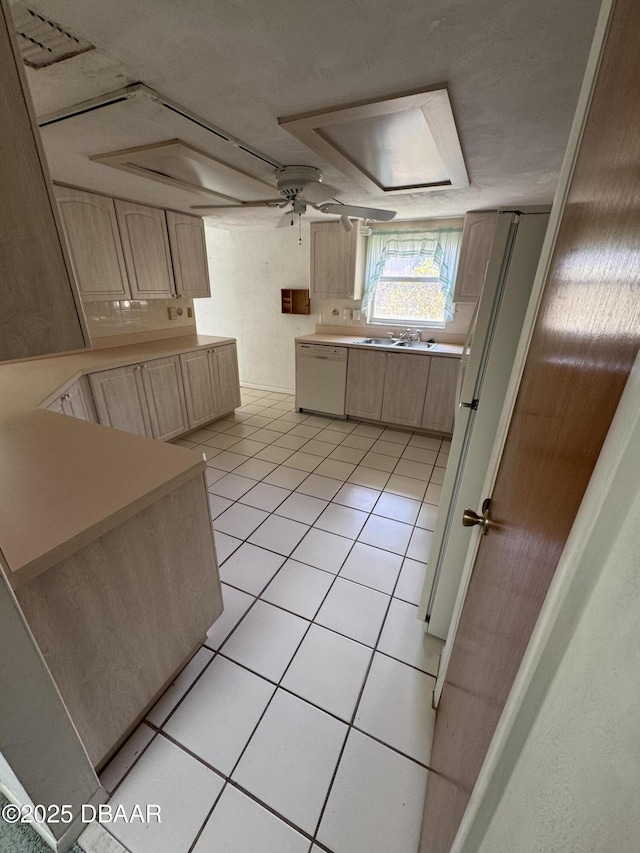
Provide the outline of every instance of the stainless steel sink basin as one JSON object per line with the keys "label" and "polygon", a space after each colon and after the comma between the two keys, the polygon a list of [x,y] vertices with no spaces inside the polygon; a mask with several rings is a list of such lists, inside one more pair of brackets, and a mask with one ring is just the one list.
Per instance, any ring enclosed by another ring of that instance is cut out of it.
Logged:
{"label": "stainless steel sink basin", "polygon": [[354,342],[362,345],[401,348],[409,348],[423,351],[432,349],[438,344],[432,343],[393,339],[382,339],[367,338]]}
{"label": "stainless steel sink basin", "polygon": [[433,348],[438,345],[435,343],[415,341],[403,340],[394,343],[393,346],[398,347],[415,349],[424,350],[428,350]]}
{"label": "stainless steel sink basin", "polygon": [[383,346],[388,347],[394,345],[396,342],[389,339],[380,339],[367,338],[354,342],[360,344],[375,346]]}

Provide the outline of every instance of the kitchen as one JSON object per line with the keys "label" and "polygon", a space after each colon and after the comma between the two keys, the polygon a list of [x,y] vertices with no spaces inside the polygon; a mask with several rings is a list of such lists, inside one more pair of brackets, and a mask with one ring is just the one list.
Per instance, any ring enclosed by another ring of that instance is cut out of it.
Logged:
{"label": "kitchen", "polygon": [[[226,472],[224,467],[238,462],[238,467],[249,464],[249,459],[227,459],[222,454],[234,455],[233,447],[245,441],[267,444],[251,436],[262,429],[268,430],[270,423],[289,419],[289,423],[297,423],[295,408],[293,400],[289,399],[295,387],[294,378],[293,339],[313,333],[350,335],[352,343],[369,335],[374,336],[378,330],[354,318],[353,313],[362,309],[357,299],[330,298],[311,306],[315,313],[306,317],[281,314],[281,290],[288,288],[303,291],[310,282],[311,268],[308,251],[312,244],[312,230],[304,217],[297,223],[300,227],[271,231],[266,222],[279,214],[274,210],[244,210],[235,212],[225,223],[235,230],[226,230],[215,226],[216,218],[227,214],[214,211],[206,229],[209,260],[209,277],[212,283],[213,298],[189,304],[188,298],[174,302],[168,297],[165,304],[153,302],[157,295],[138,304],[132,299],[110,300],[88,303],[95,307],[86,309],[88,326],[94,340],[99,339],[99,346],[122,345],[128,340],[125,335],[138,335],[141,346],[150,341],[150,337],[163,342],[162,346],[169,347],[173,337],[177,344],[179,337],[174,330],[184,323],[180,331],[185,334],[187,329],[193,330],[193,318],[189,316],[189,309],[194,308],[200,334],[222,339],[203,343],[214,350],[229,345],[231,339],[237,339],[240,373],[245,388],[242,408],[249,407],[248,411],[242,412],[238,420],[226,425],[224,430],[208,430],[215,435],[200,435],[199,446],[213,447],[219,452],[209,457],[208,469],[225,473],[216,481],[209,475],[210,492],[216,495],[215,485],[235,470],[235,465]],[[188,194],[188,205],[184,194],[157,187],[147,180],[132,181],[129,175],[125,177],[116,171],[99,187],[91,176],[99,165],[87,162],[87,157],[72,150],[76,142],[62,132],[66,121],[58,119],[50,125],[52,132],[42,129],[46,148],[49,140],[47,156],[51,158],[53,175],[62,187],[71,184],[93,192],[105,193],[116,198],[131,199],[134,183],[139,189],[135,194],[135,201],[150,206],[158,205],[171,211],[176,208],[193,214],[192,205],[205,202]],[[512,177],[512,186],[508,187],[508,181],[498,190],[493,190],[495,196],[485,204],[476,199],[464,209],[502,207],[515,203],[542,204],[550,202],[556,174],[549,174],[546,180],[539,174],[535,191],[531,190],[525,195],[522,187],[518,188],[516,177]],[[92,152],[130,148],[137,143],[144,144],[142,140],[128,138],[121,125],[115,123],[118,139],[109,140],[109,144],[105,144],[105,131],[113,118],[98,118],[98,127],[88,128],[86,141],[92,141]],[[425,338],[432,335],[444,345],[462,346],[472,311],[463,306],[458,308],[458,325],[424,334]],[[336,421],[333,428],[313,419],[312,414],[299,424],[314,431],[314,436],[301,434],[306,439],[322,442],[322,438],[337,440],[337,436],[325,434],[321,439],[316,437],[320,431],[341,432],[340,421]],[[147,141],[152,142],[166,134],[158,132],[158,124],[163,124],[158,103],[138,105],[143,113],[141,125],[148,119],[152,123],[154,132]],[[433,198],[441,197],[443,202],[438,209],[438,217],[460,215],[464,210],[456,209],[455,192],[434,194]],[[426,197],[417,193],[411,196],[403,207],[403,218],[413,219],[412,228],[418,217],[410,212],[418,213]],[[66,103],[81,103],[96,92],[87,91],[85,76],[81,81],[75,80],[74,98],[67,98]],[[157,343],[132,360],[143,366],[151,364],[160,352],[161,344]],[[394,432],[407,436],[411,434],[390,428],[386,439],[360,432],[363,439],[372,438],[391,444],[399,438]],[[345,185],[344,178],[335,170],[326,169],[327,183],[341,187]],[[344,198],[349,203],[372,204],[371,198],[350,194]],[[308,839],[315,837],[310,822],[300,827],[301,819],[294,825],[304,830],[302,837]],[[239,438],[225,448],[219,445],[228,443],[215,436],[226,433]],[[438,448],[436,453],[446,453],[447,445],[441,442],[446,439],[447,430],[441,430]],[[220,543],[225,541],[224,536],[233,536],[220,530],[220,535],[216,534],[220,561]],[[249,431],[241,425],[248,419],[244,415],[257,419]],[[575,68],[574,99],[582,69]],[[250,808],[229,803],[230,815],[237,814],[234,809]],[[225,805],[232,799],[232,791],[241,790],[230,785]],[[264,454],[265,449],[244,445],[246,449]],[[130,124],[131,114],[123,113],[123,125]],[[38,114],[54,112],[50,102],[47,109],[38,110]],[[318,849],[329,849],[320,835]],[[127,102],[119,109],[137,108],[136,104]],[[557,162],[559,162],[564,140],[557,147]],[[283,115],[294,113],[299,107],[292,107],[288,110],[282,110]],[[209,363],[210,375],[221,375]],[[286,812],[286,808],[272,806],[278,814]],[[416,356],[407,354],[407,357],[430,359],[432,355]],[[347,326],[343,319],[344,312],[348,312],[350,321]],[[281,439],[273,439],[274,446],[282,448]],[[295,436],[298,425],[285,431]],[[181,357],[196,348],[175,353]],[[232,499],[218,493],[217,498],[228,501]],[[173,139],[178,134],[174,131],[165,135]],[[220,460],[221,468],[215,468],[215,458]],[[52,70],[54,74],[63,68],[62,64]],[[388,199],[382,202],[386,207],[392,207]],[[584,52],[589,45],[586,37],[583,47]],[[109,86],[103,85],[101,91],[110,91]],[[265,795],[264,801],[269,807],[269,796]],[[222,808],[219,813],[221,822],[224,816]],[[186,133],[180,125],[180,137]],[[278,489],[284,486],[267,483]],[[306,497],[322,500],[313,494]],[[470,192],[475,192],[473,179]],[[268,423],[259,423],[259,419],[266,419]],[[347,95],[339,101],[349,101]],[[255,506],[256,512],[266,512]],[[278,464],[265,459],[269,465]],[[172,91],[174,98],[180,92]],[[299,238],[303,246],[296,245]],[[376,421],[375,417],[364,420]],[[361,449],[351,446],[352,451]],[[189,844],[196,840],[193,835]],[[102,166],[104,174],[109,171]],[[150,115],[143,115],[146,109]],[[403,328],[397,328],[398,335]],[[407,444],[414,440],[407,438]],[[317,467],[326,463],[320,462]]]}

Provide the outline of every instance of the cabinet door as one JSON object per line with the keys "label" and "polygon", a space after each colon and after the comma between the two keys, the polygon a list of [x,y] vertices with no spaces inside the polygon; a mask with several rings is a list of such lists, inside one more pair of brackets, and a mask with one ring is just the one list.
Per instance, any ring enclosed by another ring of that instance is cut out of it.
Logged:
{"label": "cabinet door", "polygon": [[346,232],[338,220],[324,223],[312,223],[310,227],[311,261],[310,296],[318,298],[332,297],[353,300],[356,286],[356,264],[358,252],[359,228],[355,228],[350,232]]}
{"label": "cabinet door", "polygon": [[169,238],[176,288],[178,295],[192,298],[210,296],[210,287],[204,225],[201,218],[170,211],[166,211]]}
{"label": "cabinet door", "polygon": [[389,353],[385,356],[387,360],[381,421],[412,427],[421,427],[431,358],[427,356]]}
{"label": "cabinet door", "polygon": [[487,212],[467,213],[465,219],[458,267],[453,298],[454,302],[474,302],[478,300],[481,294],[497,221],[497,210]]}
{"label": "cabinet door", "polygon": [[15,36],[8,3],[1,3],[0,8],[0,180],[2,202],[0,206],[0,242],[2,305],[0,320],[0,361],[32,357],[84,348],[86,344],[73,275],[68,259],[49,175],[23,64]]}
{"label": "cabinet door", "polygon": [[460,361],[456,358],[430,356],[430,368],[422,422],[422,428],[449,433],[453,431],[457,377]]}
{"label": "cabinet door", "polygon": [[79,419],[96,423],[98,422],[97,414],[89,382],[86,376],[82,376],[78,381],[74,383],[62,397],[62,412],[67,415]]}
{"label": "cabinet door", "polygon": [[210,352],[213,370],[216,408],[216,415],[221,415],[241,406],[236,344],[229,344],[214,348]]}
{"label": "cabinet door", "polygon": [[179,357],[173,356],[166,358],[153,360],[142,364],[142,376],[153,437],[160,440],[169,440],[188,431],[189,427],[186,408]]}
{"label": "cabinet door", "polygon": [[348,361],[346,399],[346,415],[353,417],[359,417],[377,421],[381,420],[383,395],[385,382],[386,353],[368,351],[350,348]]}
{"label": "cabinet door", "polygon": [[90,374],[90,382],[100,423],[114,428],[144,436],[152,436],[145,393],[142,381],[140,364]]}
{"label": "cabinet door", "polygon": [[197,350],[197,351],[181,354],[180,358],[188,417],[189,427],[194,429],[214,419],[217,415],[217,408],[214,393],[214,369],[215,365],[209,355],[209,350]]}
{"label": "cabinet door", "polygon": [[175,289],[165,214],[164,210],[115,199],[115,207],[129,281],[132,299],[167,298],[175,295]]}
{"label": "cabinet door", "polygon": [[130,292],[113,199],[108,197],[56,185],[55,192],[68,248],[81,297],[85,301],[130,299]]}

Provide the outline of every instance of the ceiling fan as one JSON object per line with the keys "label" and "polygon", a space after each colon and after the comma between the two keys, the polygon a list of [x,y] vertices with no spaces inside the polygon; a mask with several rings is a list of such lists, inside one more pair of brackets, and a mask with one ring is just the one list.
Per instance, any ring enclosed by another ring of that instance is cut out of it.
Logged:
{"label": "ceiling fan", "polygon": [[339,215],[342,226],[348,231],[352,230],[351,218],[375,221],[389,221],[395,217],[395,211],[343,204],[332,197],[339,191],[323,183],[321,170],[312,166],[292,165],[275,169],[276,184],[280,199],[246,202],[235,205],[193,205],[192,209],[209,210],[254,207],[276,207],[282,209],[288,208],[281,216],[277,227],[282,227],[288,224],[294,225],[295,216],[301,217],[309,207],[326,214]]}

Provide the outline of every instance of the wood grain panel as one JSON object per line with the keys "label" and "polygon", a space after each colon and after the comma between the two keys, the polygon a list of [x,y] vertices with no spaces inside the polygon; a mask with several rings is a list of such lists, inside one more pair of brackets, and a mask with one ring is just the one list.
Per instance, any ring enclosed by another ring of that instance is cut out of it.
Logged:
{"label": "wood grain panel", "polygon": [[81,296],[86,301],[126,299],[131,298],[116,216],[113,198],[64,186],[55,185],[55,192],[70,255]]}
{"label": "wood grain panel", "polygon": [[140,364],[93,373],[90,377],[90,382],[100,423],[118,429],[139,435],[152,437],[152,433],[145,393],[142,381]]}
{"label": "wood grain panel", "polygon": [[229,344],[210,349],[210,356],[213,367],[215,397],[216,417],[241,406],[236,344]]}
{"label": "wood grain panel", "polygon": [[176,288],[178,294],[190,298],[211,296],[210,287],[204,224],[201,218],[166,210],[166,215]]}
{"label": "wood grain panel", "polygon": [[94,765],[98,765],[146,709],[168,678],[183,664],[222,610],[222,603],[204,479],[199,475],[18,590],[18,600]]}
{"label": "wood grain panel", "polygon": [[351,349],[349,353],[348,362],[346,396],[346,415],[353,417],[359,417],[379,421],[381,417],[385,379],[386,359],[386,353]]}
{"label": "wood grain panel", "polygon": [[115,206],[131,293],[132,299],[165,298],[175,295],[175,288],[165,214],[164,210],[117,199]]}
{"label": "wood grain panel", "polygon": [[455,284],[453,302],[475,302],[479,299],[482,292],[487,264],[491,251],[498,216],[497,211],[469,212],[465,216],[461,248]]}
{"label": "wood grain panel", "polygon": [[153,437],[160,440],[168,440],[184,433],[189,429],[179,357],[174,356],[164,359],[157,359],[144,363],[141,371]]}
{"label": "wood grain panel", "polygon": [[19,51],[15,47],[10,14],[4,0],[0,6],[0,160],[0,259],[3,304],[0,319],[0,361],[30,357],[84,348],[86,344],[71,270],[69,266],[50,181]]}
{"label": "wood grain panel", "polygon": [[418,428],[421,426],[422,417],[431,361],[430,357],[400,353],[395,354],[387,353],[386,358],[385,380],[381,420],[385,422]]}
{"label": "wood grain panel", "polygon": [[492,513],[497,525],[481,542],[457,634],[437,716],[431,763],[433,770],[457,788],[456,797],[441,784],[428,785],[420,852],[445,853],[449,850],[513,682],[551,580],[640,345],[640,312],[637,236],[640,231],[640,172],[633,152],[640,150],[640,100],[628,94],[640,90],[637,33],[640,29],[640,6],[632,0],[617,0],[553,256],[492,499]]}
{"label": "wood grain panel", "polygon": [[421,428],[450,433],[453,429],[455,406],[456,385],[460,363],[458,359],[431,356],[430,359],[431,365],[421,422]]}
{"label": "wood grain panel", "polygon": [[313,298],[325,298],[330,297],[348,299],[354,299],[358,242],[358,229],[354,228],[351,232],[346,232],[339,221],[310,224],[311,262],[310,295]]}
{"label": "wood grain panel", "polygon": [[190,353],[180,354],[180,358],[188,417],[189,428],[194,429],[214,419],[217,415],[214,394],[213,367],[208,350],[199,350]]}

